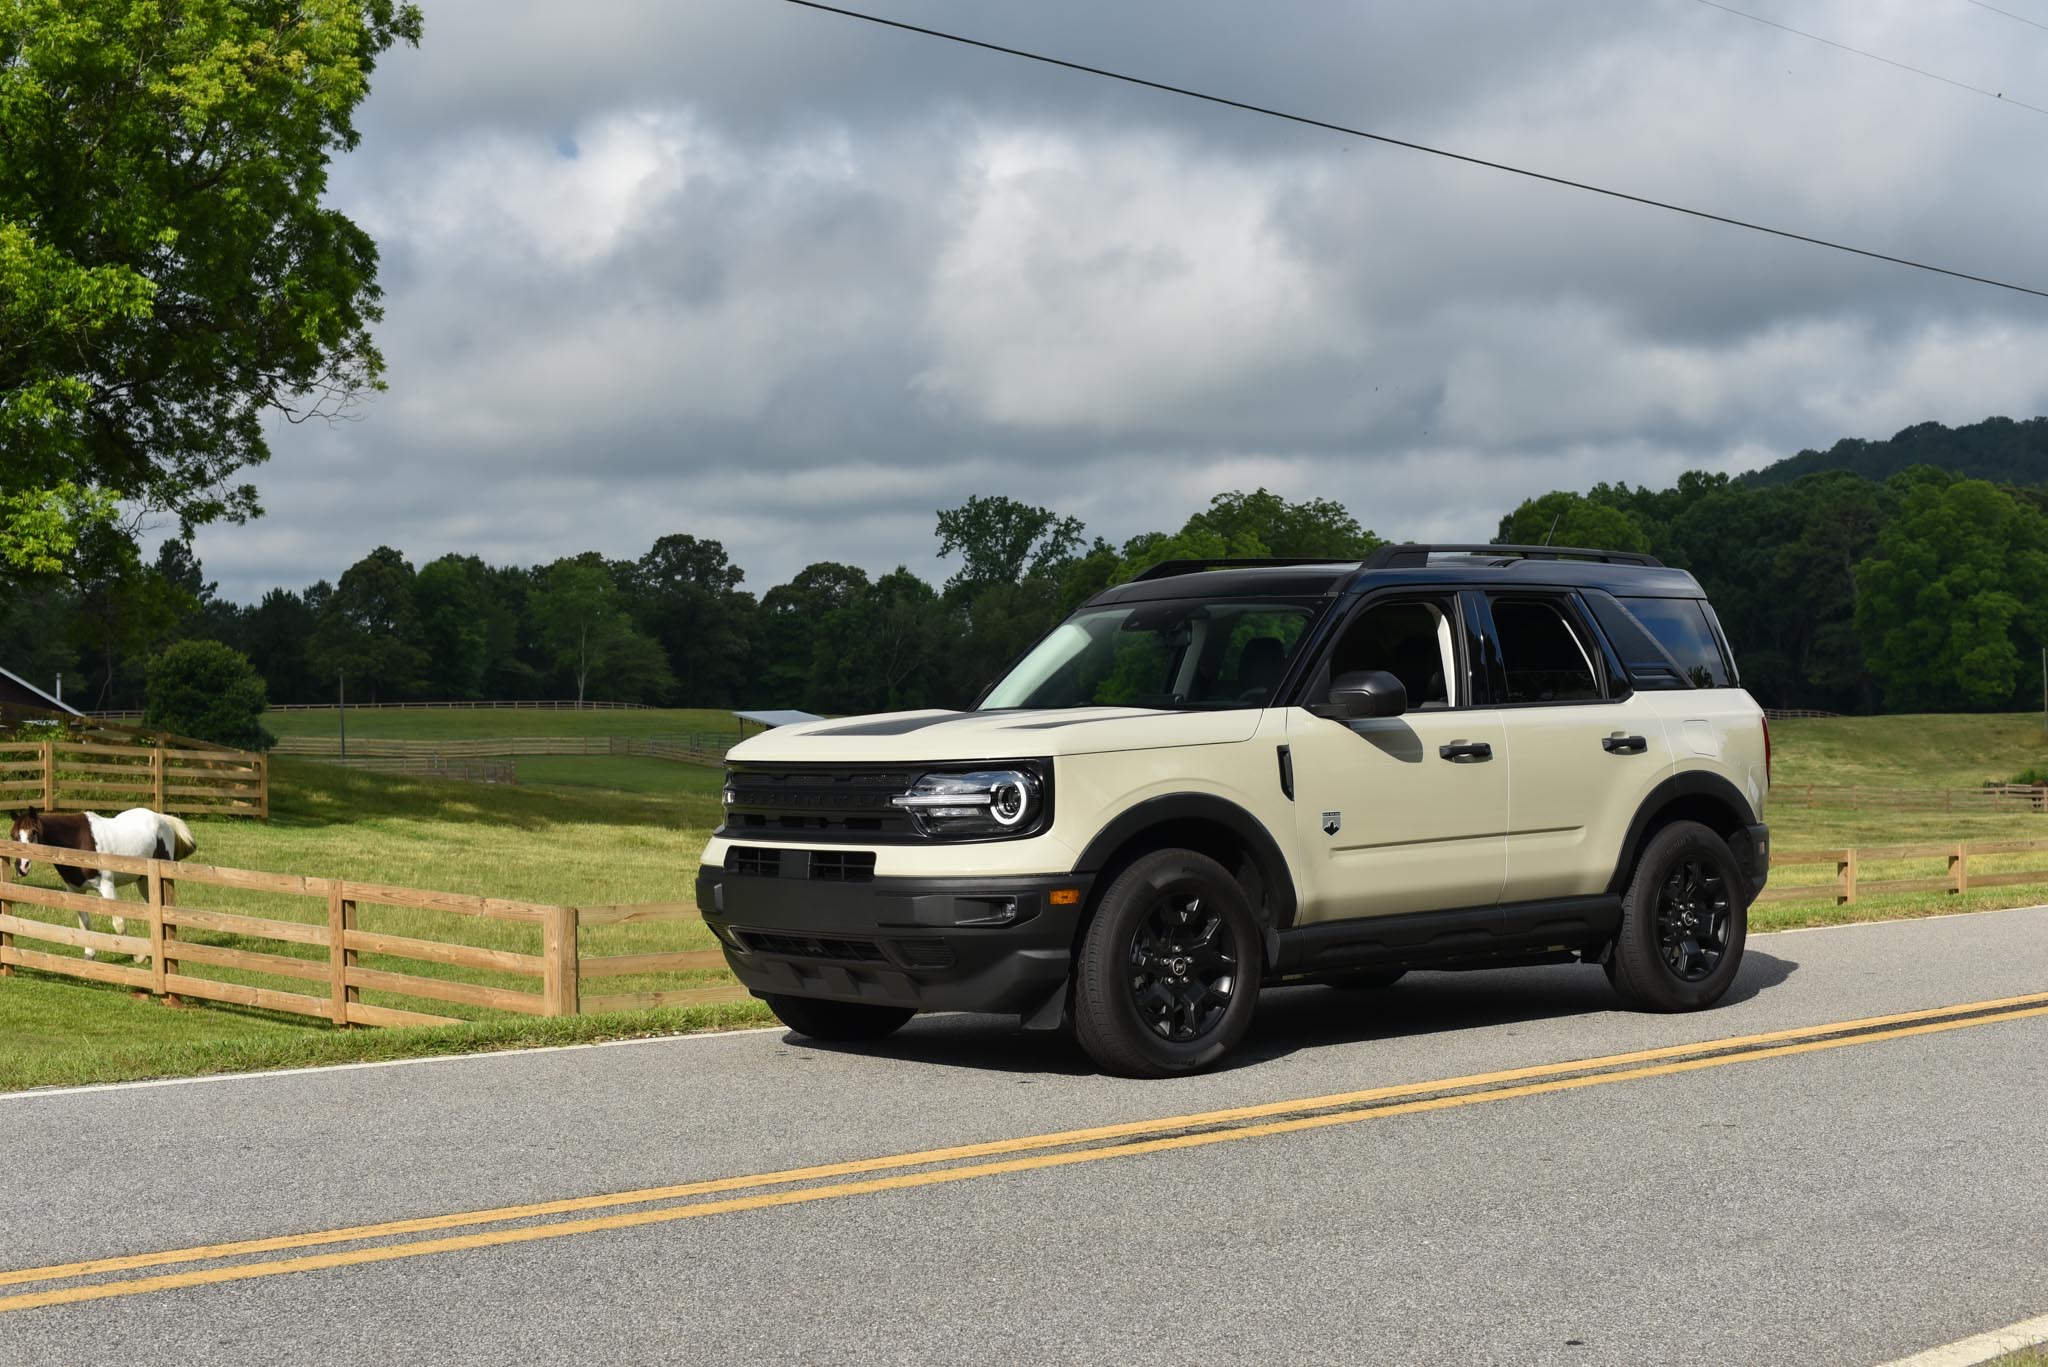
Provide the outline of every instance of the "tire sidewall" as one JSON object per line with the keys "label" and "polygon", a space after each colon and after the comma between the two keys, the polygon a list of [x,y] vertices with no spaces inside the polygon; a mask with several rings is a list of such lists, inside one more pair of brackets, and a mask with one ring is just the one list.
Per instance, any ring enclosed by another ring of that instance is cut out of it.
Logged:
{"label": "tire sidewall", "polygon": [[[1103,897],[1083,939],[1077,963],[1076,1022],[1082,1046],[1105,1068],[1140,1076],[1167,1076],[1199,1070],[1215,1064],[1240,1040],[1251,1022],[1261,975],[1262,945],[1258,927],[1240,884],[1215,860],[1190,851],[1166,850],[1143,856],[1119,874]],[[1163,1039],[1146,1024],[1133,1000],[1129,984],[1131,950],[1138,929],[1163,897],[1191,891],[1220,911],[1237,947],[1238,974],[1225,1015],[1214,1029],[1198,1040],[1181,1042]]]}
{"label": "tire sidewall", "polygon": [[[1624,898],[1622,930],[1615,951],[1615,984],[1638,1005],[1662,1011],[1690,1011],[1710,1006],[1724,995],[1738,974],[1746,944],[1747,896],[1741,870],[1726,842],[1710,828],[1694,822],[1678,822],[1659,830],[1644,848]],[[1693,856],[1713,862],[1728,889],[1730,925],[1728,941],[1719,964],[1706,978],[1690,982],[1678,978],[1663,958],[1656,925],[1657,899],[1674,863]]]}

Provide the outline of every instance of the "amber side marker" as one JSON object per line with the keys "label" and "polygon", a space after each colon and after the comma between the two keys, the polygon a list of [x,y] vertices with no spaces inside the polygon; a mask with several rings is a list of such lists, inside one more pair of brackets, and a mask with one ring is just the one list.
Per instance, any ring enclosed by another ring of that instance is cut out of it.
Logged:
{"label": "amber side marker", "polygon": [[1051,891],[1048,899],[1053,906],[1069,906],[1081,904],[1082,892],[1077,888],[1064,888]]}

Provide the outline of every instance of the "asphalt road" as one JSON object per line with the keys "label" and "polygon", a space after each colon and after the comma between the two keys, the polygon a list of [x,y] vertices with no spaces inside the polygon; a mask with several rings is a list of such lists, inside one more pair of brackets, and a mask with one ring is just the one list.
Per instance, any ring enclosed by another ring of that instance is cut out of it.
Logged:
{"label": "asphalt road", "polygon": [[[1684,1018],[1621,1014],[1593,968],[1417,975],[1380,994],[1302,988],[1268,995],[1238,1067],[1200,1078],[1146,1084],[1093,1076],[1070,1046],[984,1017],[922,1019],[882,1046],[832,1051],[768,1032],[409,1064],[0,1098],[0,1363],[187,1362],[1196,1362],[1875,1363],[2048,1311],[2048,1014],[1938,1019],[1571,1070],[1545,1066],[2048,991],[2048,908],[1752,938],[1743,977],[1721,1009]],[[662,1195],[644,1190],[979,1143],[1002,1150]],[[311,1241],[12,1280],[6,1271],[301,1234]],[[1002,1141],[1118,1124],[1138,1133],[1019,1146]],[[1293,1108],[1273,1103],[1411,1085],[1400,1095]],[[462,1213],[555,1200],[571,1206],[482,1222]],[[351,1239],[319,1239],[323,1231],[390,1221],[427,1222]],[[119,1295],[20,1308],[24,1298],[119,1290]],[[1262,1105],[1266,1115],[1139,1123]],[[1526,1077],[1430,1085],[1524,1068]]]}

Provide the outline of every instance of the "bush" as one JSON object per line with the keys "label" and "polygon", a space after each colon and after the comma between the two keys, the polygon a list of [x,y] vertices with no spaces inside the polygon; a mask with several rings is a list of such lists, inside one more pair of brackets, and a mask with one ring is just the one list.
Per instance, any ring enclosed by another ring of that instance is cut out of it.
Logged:
{"label": "bush", "polygon": [[195,639],[177,642],[153,658],[148,668],[147,703],[142,724],[146,728],[250,750],[269,750],[277,740],[260,725],[259,716],[267,708],[266,686],[245,655],[219,642]]}

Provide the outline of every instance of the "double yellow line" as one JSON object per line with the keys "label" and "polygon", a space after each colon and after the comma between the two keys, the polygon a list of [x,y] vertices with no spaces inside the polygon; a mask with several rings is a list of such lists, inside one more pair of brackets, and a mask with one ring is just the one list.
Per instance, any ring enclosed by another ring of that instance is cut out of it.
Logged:
{"label": "double yellow line", "polygon": [[[2048,992],[1594,1058],[719,1179],[0,1272],[0,1287],[71,1283],[0,1296],[0,1313],[565,1237],[1156,1153],[1630,1081],[2048,1015]],[[347,1244],[355,1247],[251,1261],[261,1255]],[[182,1268],[153,1275],[89,1280],[154,1268]],[[407,1238],[465,1229],[445,1237]]]}

